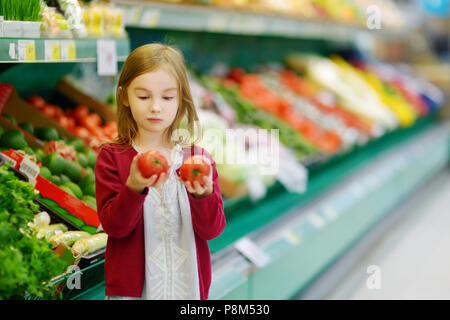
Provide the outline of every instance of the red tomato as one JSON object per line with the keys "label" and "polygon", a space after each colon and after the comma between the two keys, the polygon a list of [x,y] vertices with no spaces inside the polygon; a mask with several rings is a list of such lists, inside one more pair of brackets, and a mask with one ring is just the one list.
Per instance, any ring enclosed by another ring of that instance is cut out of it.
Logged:
{"label": "red tomato", "polygon": [[32,106],[38,109],[39,109],[43,108],[46,104],[45,100],[41,97],[37,95],[30,96],[27,100]]}
{"label": "red tomato", "polygon": [[195,155],[197,156],[192,156],[185,161],[180,168],[180,176],[183,181],[188,181],[192,183],[197,180],[202,186],[203,182],[203,177],[209,175],[211,168],[209,159],[204,156],[200,155]]}
{"label": "red tomato", "polygon": [[77,136],[83,138],[87,138],[91,136],[91,133],[86,128],[79,126],[78,126],[74,128],[73,133]]}
{"label": "red tomato", "polygon": [[143,177],[148,178],[155,174],[159,176],[159,175],[163,173],[167,173],[169,169],[169,165],[166,159],[160,152],[153,150],[154,151],[149,151],[140,156],[138,160],[138,167]]}
{"label": "red tomato", "polygon": [[55,118],[58,112],[57,108],[55,105],[47,104],[40,109],[43,114],[49,118]]}
{"label": "red tomato", "polygon": [[73,114],[76,121],[77,121],[80,125],[83,118],[89,115],[89,109],[85,106],[82,105],[78,106],[74,109]]}
{"label": "red tomato", "polygon": [[101,124],[101,119],[99,115],[95,113],[91,113],[83,118],[80,123],[83,126],[91,131],[92,131],[98,128]]}
{"label": "red tomato", "polygon": [[68,129],[69,122],[69,118],[63,115],[59,115],[61,116],[56,117],[56,122],[62,126],[63,127],[67,129]]}

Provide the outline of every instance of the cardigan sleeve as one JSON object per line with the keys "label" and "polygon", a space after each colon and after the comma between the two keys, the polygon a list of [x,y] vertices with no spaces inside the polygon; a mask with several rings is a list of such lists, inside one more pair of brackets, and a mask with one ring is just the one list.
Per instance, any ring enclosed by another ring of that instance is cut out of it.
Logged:
{"label": "cardigan sleeve", "polygon": [[142,207],[146,196],[146,192],[139,194],[132,190],[124,184],[121,183],[118,171],[119,165],[126,165],[126,162],[116,163],[117,162],[108,148],[102,148],[98,155],[95,170],[95,180],[97,207],[98,214],[104,231],[110,236],[116,238],[125,238],[134,230],[139,220],[142,216]]}
{"label": "cardigan sleeve", "polygon": [[189,202],[190,200],[192,218],[194,231],[199,237],[205,240],[210,240],[215,238],[221,234],[225,227],[226,223],[224,212],[223,200],[221,194],[219,183],[218,175],[215,162],[206,150],[202,149],[202,153],[210,159],[212,166],[213,192],[207,196],[200,198],[196,198],[188,192]]}

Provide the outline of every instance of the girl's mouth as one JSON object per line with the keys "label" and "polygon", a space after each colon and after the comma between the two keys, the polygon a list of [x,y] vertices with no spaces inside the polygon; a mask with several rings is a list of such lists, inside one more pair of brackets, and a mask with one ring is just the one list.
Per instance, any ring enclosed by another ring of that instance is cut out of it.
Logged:
{"label": "girl's mouth", "polygon": [[162,121],[162,119],[156,118],[148,118],[147,120],[151,122],[158,122]]}

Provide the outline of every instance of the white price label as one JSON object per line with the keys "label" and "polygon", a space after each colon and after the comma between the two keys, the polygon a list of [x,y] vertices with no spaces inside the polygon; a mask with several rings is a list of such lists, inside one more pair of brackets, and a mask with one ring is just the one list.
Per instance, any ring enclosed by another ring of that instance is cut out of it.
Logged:
{"label": "white price label", "polygon": [[270,257],[250,239],[245,237],[235,243],[235,248],[255,265],[260,268],[264,267],[270,260]]}
{"label": "white price label", "polygon": [[315,213],[314,213],[310,215],[309,219],[312,224],[317,228],[319,229],[325,226],[326,222],[322,217]]}
{"label": "white price label", "polygon": [[12,167],[15,167],[16,165],[16,161],[6,155],[1,152],[0,153],[0,165],[3,165],[9,162],[10,162]]}
{"label": "white price label", "polygon": [[75,41],[71,40],[63,40],[60,42],[61,54],[61,60],[65,61],[70,60],[75,60],[77,56],[76,53],[76,45]]}
{"label": "white price label", "polygon": [[18,44],[19,60],[22,61],[35,61],[36,59],[36,54],[35,41],[33,40],[18,40]]}
{"label": "white price label", "polygon": [[60,41],[56,40],[45,40],[44,44],[45,48],[45,60],[48,61],[60,61],[61,59],[61,48]]}
{"label": "white price label", "polygon": [[140,25],[144,27],[149,27],[151,28],[157,26],[160,16],[160,11],[158,10],[145,10],[143,14],[142,15],[140,22]]}
{"label": "white price label", "polygon": [[104,76],[109,76],[116,75],[118,70],[117,65],[117,61],[116,42],[113,40],[97,40],[97,70],[99,75]]}
{"label": "white price label", "polygon": [[19,170],[32,179],[36,179],[40,171],[40,170],[36,163],[33,162],[27,158],[23,158],[22,162],[20,163]]}

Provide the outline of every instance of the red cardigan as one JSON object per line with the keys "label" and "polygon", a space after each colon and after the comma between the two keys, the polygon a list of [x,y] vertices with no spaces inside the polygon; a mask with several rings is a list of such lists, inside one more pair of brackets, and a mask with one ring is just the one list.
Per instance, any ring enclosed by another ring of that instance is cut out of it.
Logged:
{"label": "red cardigan", "polygon": [[[148,191],[147,187],[141,195],[128,188],[125,184],[128,177],[132,159],[138,153],[131,147],[121,148],[116,144],[111,144],[100,148],[95,168],[96,188],[96,195],[98,214],[104,230],[108,235],[105,259],[105,268],[106,296],[117,296],[141,297],[145,276],[145,263],[143,205]],[[209,247],[207,241],[220,235],[226,224],[224,215],[223,202],[218,182],[218,176],[215,162],[207,151],[197,145],[190,148],[183,148],[184,160],[191,155],[203,154],[211,160],[213,172],[213,192],[209,195],[200,199],[193,197],[188,191],[188,196],[190,205],[196,246],[200,293],[201,300],[207,299],[211,282],[211,261]]]}

